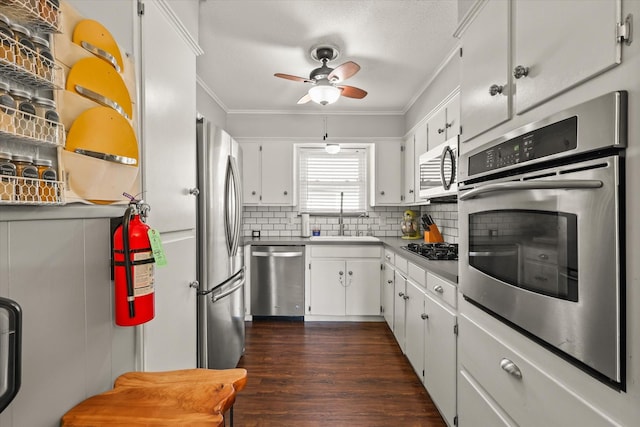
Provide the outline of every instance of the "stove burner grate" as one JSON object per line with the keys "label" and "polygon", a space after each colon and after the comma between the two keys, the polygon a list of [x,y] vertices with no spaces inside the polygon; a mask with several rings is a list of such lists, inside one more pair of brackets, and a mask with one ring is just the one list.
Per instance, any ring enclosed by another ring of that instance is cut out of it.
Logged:
{"label": "stove burner grate", "polygon": [[449,243],[409,243],[406,249],[431,260],[458,260],[458,245]]}

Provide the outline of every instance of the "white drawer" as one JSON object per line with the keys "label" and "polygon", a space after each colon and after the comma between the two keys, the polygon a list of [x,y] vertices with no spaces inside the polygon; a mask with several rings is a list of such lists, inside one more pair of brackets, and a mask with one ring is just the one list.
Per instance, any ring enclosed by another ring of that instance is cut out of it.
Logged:
{"label": "white drawer", "polygon": [[381,246],[377,245],[363,245],[359,246],[355,245],[311,245],[311,257],[322,258],[380,258],[381,254]]}
{"label": "white drawer", "polygon": [[396,269],[397,269],[402,272],[406,275],[408,274],[408,260],[396,254],[395,259],[395,263]]}
{"label": "white drawer", "polygon": [[[463,315],[459,317],[458,356],[461,369],[465,370],[512,419],[521,426],[610,426],[611,422],[598,410],[589,405],[584,399],[549,376],[514,350],[501,342],[487,331],[479,326]],[[519,372],[521,376],[516,376],[514,372]]]}
{"label": "white drawer", "polygon": [[395,263],[395,253],[392,251],[388,249],[385,249],[384,252],[384,262],[394,265]]}
{"label": "white drawer", "polygon": [[426,285],[426,273],[424,269],[408,261],[408,275],[414,282],[418,284],[424,288]]}
{"label": "white drawer", "polygon": [[442,301],[454,308],[457,308],[457,287],[453,284],[431,273],[427,272],[427,282],[426,286],[431,295],[433,295]]}

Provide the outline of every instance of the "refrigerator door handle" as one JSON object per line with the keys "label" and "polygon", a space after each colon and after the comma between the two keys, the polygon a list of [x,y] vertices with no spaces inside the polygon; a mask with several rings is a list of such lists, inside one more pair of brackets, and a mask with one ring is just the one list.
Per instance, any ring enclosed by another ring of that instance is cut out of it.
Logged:
{"label": "refrigerator door handle", "polygon": [[244,276],[243,276],[238,284],[237,284],[230,289],[220,294],[216,295],[212,295],[211,301],[214,303],[223,298],[235,292],[239,289],[244,285],[246,280]]}
{"label": "refrigerator door handle", "polygon": [[231,188],[233,177],[233,173],[231,163],[231,156],[229,156],[227,163],[227,168],[225,176],[224,195],[224,201],[225,205],[224,209],[225,213],[224,222],[225,226],[226,244],[229,255],[233,257],[234,235],[234,227],[235,213],[231,210],[236,207],[232,205],[231,195],[232,189],[235,194],[235,189]]}
{"label": "refrigerator door handle", "polygon": [[240,239],[242,216],[242,190],[239,184],[241,180],[240,174],[237,162],[235,157],[231,156],[229,160],[235,195],[234,199],[235,203],[235,207],[234,211],[235,215],[232,256],[236,255],[238,250]]}
{"label": "refrigerator door handle", "polygon": [[230,282],[234,281],[238,276],[241,276],[244,280],[245,266],[242,266],[240,270],[239,270],[231,276],[226,279],[217,285],[208,290],[204,291],[198,291],[197,295],[207,295],[211,293],[215,290],[218,289],[223,286]]}

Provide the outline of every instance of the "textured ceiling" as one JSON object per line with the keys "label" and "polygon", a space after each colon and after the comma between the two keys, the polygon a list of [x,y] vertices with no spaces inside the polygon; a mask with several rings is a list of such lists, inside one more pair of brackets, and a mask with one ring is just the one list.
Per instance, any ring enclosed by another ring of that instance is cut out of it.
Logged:
{"label": "textured ceiling", "polygon": [[[200,4],[199,43],[205,53],[198,58],[198,74],[202,82],[228,112],[263,111],[290,112],[323,112],[404,113],[457,43],[453,35],[457,24],[457,0],[202,0]],[[310,71],[321,64],[311,59],[309,53],[312,47],[328,43],[338,47],[341,55],[328,66],[335,67],[348,60],[361,65],[361,71],[344,83],[367,90],[368,96],[360,100],[342,97],[334,105],[322,106],[312,103],[296,106],[298,99],[304,95],[310,86],[306,84],[277,78],[272,75],[277,72],[307,77]]]}

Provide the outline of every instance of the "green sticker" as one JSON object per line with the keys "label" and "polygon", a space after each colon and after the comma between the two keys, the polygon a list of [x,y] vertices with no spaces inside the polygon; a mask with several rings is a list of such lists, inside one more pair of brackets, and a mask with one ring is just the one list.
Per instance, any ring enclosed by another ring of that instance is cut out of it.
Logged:
{"label": "green sticker", "polygon": [[167,265],[167,261],[161,239],[160,234],[157,230],[153,229],[148,229],[148,235],[153,254],[154,259],[157,266],[163,266]]}

